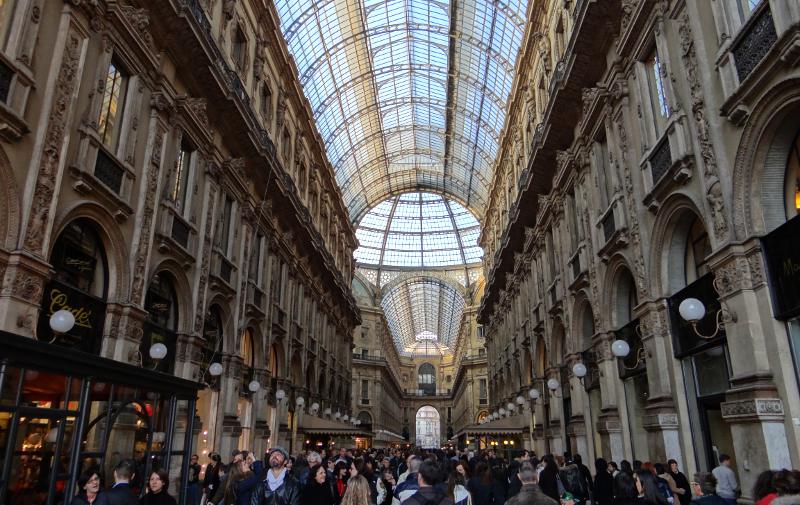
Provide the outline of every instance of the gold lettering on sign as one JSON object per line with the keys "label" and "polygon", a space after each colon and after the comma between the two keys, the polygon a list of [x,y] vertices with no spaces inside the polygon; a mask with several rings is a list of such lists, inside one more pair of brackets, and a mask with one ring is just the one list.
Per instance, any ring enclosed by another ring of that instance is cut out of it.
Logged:
{"label": "gold lettering on sign", "polygon": [[57,289],[53,289],[50,294],[51,301],[49,307],[51,315],[59,310],[67,310],[72,313],[75,318],[75,325],[85,328],[90,329],[92,328],[90,319],[93,311],[80,307],[71,307],[69,304],[68,295]]}
{"label": "gold lettering on sign", "polygon": [[791,258],[784,259],[783,267],[784,275],[791,276],[800,273],[800,265],[796,264]]}
{"label": "gold lettering on sign", "polygon": [[91,261],[74,258],[66,258],[65,261],[66,265],[76,267],[80,271],[85,272],[93,270]]}

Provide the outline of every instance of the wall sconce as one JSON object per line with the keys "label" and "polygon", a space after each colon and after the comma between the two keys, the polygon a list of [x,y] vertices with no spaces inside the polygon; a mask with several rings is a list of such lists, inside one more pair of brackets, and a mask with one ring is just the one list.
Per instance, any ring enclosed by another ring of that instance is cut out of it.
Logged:
{"label": "wall sconce", "polygon": [[278,389],[275,394],[276,401],[279,403],[283,402],[283,401],[286,397],[286,392],[282,389]]}
{"label": "wall sconce", "polygon": [[534,403],[541,397],[540,393],[538,389],[533,388],[528,391],[528,394],[531,399]]}
{"label": "wall sconce", "polygon": [[315,402],[310,406],[309,413],[312,415],[316,415],[318,412],[320,407],[319,403]]}
{"label": "wall sconce", "polygon": [[[613,342],[611,346],[612,354],[616,357],[624,360],[631,352],[630,345],[625,340],[619,339]],[[639,367],[641,364],[646,363],[646,350],[642,347],[637,350],[636,357],[636,362],[633,367],[628,367],[623,361],[622,366],[627,370],[633,370]]]}
{"label": "wall sconce", "polygon": [[54,343],[61,335],[70,332],[75,324],[75,317],[71,312],[65,309],[61,309],[52,314],[49,320],[49,325],[54,334],[53,338],[48,343]]}
{"label": "wall sconce", "polygon": [[348,422],[349,418],[349,415],[345,414],[342,417],[342,421],[344,422]]}
{"label": "wall sconce", "polygon": [[520,396],[517,396],[515,400],[518,405],[519,405],[520,409],[523,409],[526,402],[523,396],[519,395]]}
{"label": "wall sconce", "polygon": [[298,396],[295,401],[296,406],[298,409],[302,409],[303,408],[305,404],[305,400],[302,396]]}
{"label": "wall sconce", "polygon": [[560,397],[560,395],[556,393],[558,392],[557,391],[560,386],[560,384],[558,380],[554,378],[550,378],[547,382],[547,386],[550,391],[551,395],[555,397]]}
{"label": "wall sconce", "polygon": [[509,402],[506,406],[507,411],[509,416],[513,415],[514,411],[516,410],[516,406],[513,402]]}
{"label": "wall sconce", "polygon": [[337,411],[334,416],[336,420],[339,420],[342,416],[342,415],[337,409]]}
{"label": "wall sconce", "polygon": [[678,309],[681,318],[690,323],[695,334],[700,338],[706,340],[712,340],[717,336],[722,328],[723,324],[737,321],[737,317],[735,313],[729,310],[721,299],[721,291],[719,287],[720,278],[715,277],[712,285],[721,305],[720,309],[715,312],[715,327],[712,335],[705,335],[700,332],[697,327],[698,323],[705,317],[706,309],[703,303],[699,299],[693,298],[687,298],[680,302]]}
{"label": "wall sconce", "polygon": [[259,391],[261,387],[260,383],[256,380],[251,380],[248,385],[248,389],[250,393],[255,393]]}
{"label": "wall sconce", "polygon": [[501,417],[505,417],[506,413],[506,410],[502,407],[501,407],[498,412],[499,416]]}

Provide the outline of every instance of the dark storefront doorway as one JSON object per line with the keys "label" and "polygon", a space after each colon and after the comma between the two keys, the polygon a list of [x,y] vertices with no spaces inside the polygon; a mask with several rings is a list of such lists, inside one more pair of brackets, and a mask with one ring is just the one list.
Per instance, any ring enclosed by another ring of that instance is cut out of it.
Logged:
{"label": "dark storefront doorway", "polygon": [[152,469],[165,468],[174,482],[169,489],[173,493],[186,488],[185,478],[188,459],[183,456],[191,450],[191,434],[198,385],[193,382],[59,346],[0,331],[0,466],[0,502],[10,505],[30,503],[69,503],[74,493],[78,476],[91,467],[104,475],[106,488],[110,486],[113,466],[122,458],[136,459],[138,476],[133,483],[139,490]]}

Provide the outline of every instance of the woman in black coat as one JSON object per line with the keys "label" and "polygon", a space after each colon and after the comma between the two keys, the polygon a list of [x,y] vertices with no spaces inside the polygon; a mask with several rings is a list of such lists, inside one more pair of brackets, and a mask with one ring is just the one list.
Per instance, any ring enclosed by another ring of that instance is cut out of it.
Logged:
{"label": "woman in black coat", "polygon": [[332,483],[328,481],[326,469],[320,463],[311,467],[306,484],[302,492],[301,499],[302,505],[334,505],[336,501],[333,490]]}
{"label": "woman in black coat", "polygon": [[539,485],[543,493],[560,503],[560,496],[558,484],[558,467],[554,457],[550,453],[544,457],[545,467],[541,472],[539,476]]}
{"label": "woman in black coat", "polygon": [[486,463],[482,462],[477,465],[474,476],[469,479],[467,483],[467,489],[471,495],[473,505],[494,505],[494,500],[495,484],[493,480],[492,475]]}
{"label": "woman in black coat", "polygon": [[598,458],[595,463],[596,473],[594,480],[594,500],[596,505],[612,505],[614,496],[614,479],[608,471],[608,464],[604,458]]}

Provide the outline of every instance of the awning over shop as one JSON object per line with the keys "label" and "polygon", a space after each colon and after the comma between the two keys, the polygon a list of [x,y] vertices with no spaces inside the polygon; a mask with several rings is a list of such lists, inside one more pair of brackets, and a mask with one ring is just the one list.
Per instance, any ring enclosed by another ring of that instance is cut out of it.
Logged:
{"label": "awning over shop", "polygon": [[355,427],[349,426],[346,424],[310,415],[303,415],[298,426],[299,431],[308,434],[340,435],[361,436],[372,436],[372,432],[366,432]]}
{"label": "awning over shop", "polygon": [[466,427],[459,432],[456,436],[465,435],[493,435],[522,434],[523,430],[529,428],[529,416],[525,413],[499,419],[483,424],[473,424]]}
{"label": "awning over shop", "polygon": [[391,442],[404,441],[406,440],[402,436],[387,430],[382,430],[380,429],[375,432],[375,440],[380,441]]}

